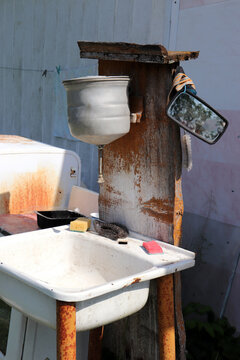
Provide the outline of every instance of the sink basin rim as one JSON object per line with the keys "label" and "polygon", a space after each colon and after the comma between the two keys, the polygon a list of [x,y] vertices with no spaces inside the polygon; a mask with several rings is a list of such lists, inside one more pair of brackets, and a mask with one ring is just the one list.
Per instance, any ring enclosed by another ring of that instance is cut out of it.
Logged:
{"label": "sink basin rim", "polygon": [[186,260],[180,262],[177,264],[174,263],[167,265],[167,268],[165,268],[154,266],[147,270],[146,271],[134,274],[134,276],[129,276],[110,282],[105,283],[105,284],[79,291],[71,291],[68,289],[54,287],[50,287],[44,282],[35,278],[34,280],[30,277],[23,273],[17,272],[10,267],[4,264],[0,264],[0,271],[1,271],[16,279],[23,282],[27,285],[36,289],[56,300],[70,302],[77,302],[86,300],[100,296],[132,285],[135,283],[151,280],[194,266],[195,262],[194,260]]}
{"label": "sink basin rim", "polygon": [[[122,278],[107,282],[101,285],[95,286],[82,290],[72,290],[68,288],[54,286],[44,281],[35,278],[23,272],[21,272],[13,266],[8,265],[2,262],[0,264],[0,271],[23,282],[29,286],[32,287],[50,297],[56,300],[71,302],[75,301],[76,302],[82,301],[100,296],[129,286],[135,283],[146,281],[179,271],[194,266],[194,253],[180,248],[177,248],[177,251],[186,255],[186,259],[178,262],[169,263],[163,266],[159,261],[161,258],[161,254],[149,255],[144,253],[144,252],[141,248],[141,255],[145,261],[149,262],[149,268],[143,271],[137,272],[132,275],[122,277]],[[91,234],[104,244],[107,243],[111,246],[118,246],[122,253],[129,250],[124,245],[120,245],[113,241],[102,237],[93,233],[89,233]],[[140,248],[143,241],[135,238],[128,238],[129,244],[135,244]],[[163,249],[176,249],[173,245],[165,243],[159,241],[159,242]],[[62,231],[69,230],[69,225],[64,225],[59,227],[53,228]],[[45,229],[37,232],[47,232],[51,229]],[[70,231],[66,234],[71,236]],[[81,236],[88,236],[88,232],[87,234]],[[23,233],[18,235],[22,237]],[[18,234],[13,236],[17,238]]]}

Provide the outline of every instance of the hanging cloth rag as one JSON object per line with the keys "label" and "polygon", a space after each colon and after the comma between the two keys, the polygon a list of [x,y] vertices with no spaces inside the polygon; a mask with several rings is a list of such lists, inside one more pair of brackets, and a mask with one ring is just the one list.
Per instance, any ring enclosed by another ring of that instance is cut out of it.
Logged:
{"label": "hanging cloth rag", "polygon": [[174,95],[185,87],[186,87],[187,90],[192,92],[195,96],[197,94],[195,85],[191,78],[187,76],[184,72],[183,68],[180,66],[178,66],[175,71],[175,75],[173,81],[172,86],[169,92],[168,98],[168,102],[170,101],[173,96]]}

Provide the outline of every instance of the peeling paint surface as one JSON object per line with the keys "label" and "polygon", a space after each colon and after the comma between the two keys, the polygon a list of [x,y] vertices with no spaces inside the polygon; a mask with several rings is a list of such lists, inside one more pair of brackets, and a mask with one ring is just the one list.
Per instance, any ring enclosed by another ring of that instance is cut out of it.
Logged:
{"label": "peeling paint surface", "polygon": [[[104,156],[103,167],[105,183],[100,186],[99,208],[100,218],[110,222],[118,222],[126,226],[132,231],[171,243],[174,241],[173,234],[175,230],[175,242],[179,242],[182,214],[181,181],[181,154],[179,130],[167,117],[165,112],[168,90],[171,83],[171,67],[156,66],[146,64],[99,61],[99,75],[128,75],[132,78],[131,89],[135,96],[143,96],[143,110],[141,123],[131,124],[131,130],[127,135],[104,147]],[[175,334],[173,276],[166,276],[158,282],[158,299],[150,300],[145,308],[149,315],[145,317],[141,312],[135,317],[129,317],[127,326],[131,328],[131,346],[134,350],[134,357],[137,350],[139,359],[149,358],[148,344],[152,343],[150,339],[154,336],[155,341],[152,359],[163,358],[167,360],[175,360]],[[114,344],[114,353],[118,349],[130,358],[129,340],[115,339]],[[119,334],[127,321],[123,321],[118,324],[110,324],[111,332]],[[144,335],[141,349],[135,349],[140,346],[136,341],[139,336],[139,328],[148,330]],[[155,344],[159,342],[159,350]],[[152,312],[155,312],[155,316],[151,316]],[[178,193],[176,198],[176,189]]]}
{"label": "peeling paint surface", "polygon": [[142,97],[144,108],[142,119],[140,123],[132,124],[129,134],[104,147],[103,156],[103,167],[105,183],[100,186],[100,217],[111,222],[118,222],[127,226],[131,230],[152,237],[159,238],[168,242],[174,242],[171,236],[173,229],[174,206],[175,188],[174,179],[179,177],[177,166],[180,158],[179,133],[174,123],[169,120],[165,114],[165,107],[168,91],[164,86],[159,87],[159,83],[170,81],[171,71],[167,73],[164,67],[145,64],[135,64],[119,62],[112,65],[111,61],[100,61],[99,71],[100,75],[124,74],[132,77],[131,89],[134,96]]}
{"label": "peeling paint surface", "polygon": [[172,224],[173,222],[173,207],[171,203],[170,205],[168,199],[163,200],[157,199],[152,197],[149,201],[144,202],[142,205],[141,211],[146,214],[153,217],[157,220],[161,221],[168,224]]}

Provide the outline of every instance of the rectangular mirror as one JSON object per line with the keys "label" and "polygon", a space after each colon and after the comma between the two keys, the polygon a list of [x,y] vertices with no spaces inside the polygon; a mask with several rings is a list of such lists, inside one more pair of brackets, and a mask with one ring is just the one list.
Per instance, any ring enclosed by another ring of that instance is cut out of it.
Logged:
{"label": "rectangular mirror", "polygon": [[177,93],[173,99],[170,102],[167,108],[167,115],[173,120],[178,123],[178,125],[202,140],[210,144],[216,143],[225,131],[228,125],[228,121],[221,115],[204,101],[195,95],[188,91],[182,91]]}

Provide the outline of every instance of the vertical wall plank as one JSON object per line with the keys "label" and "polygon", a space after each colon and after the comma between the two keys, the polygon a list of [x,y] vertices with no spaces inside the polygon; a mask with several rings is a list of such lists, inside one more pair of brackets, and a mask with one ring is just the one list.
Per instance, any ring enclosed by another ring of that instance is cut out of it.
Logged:
{"label": "vertical wall plank", "polygon": [[147,1],[145,0],[133,0],[132,26],[131,33],[130,37],[132,42],[137,42],[135,43],[143,44],[147,43],[150,26],[151,22],[152,8],[152,0]]}
{"label": "vertical wall plank", "polygon": [[116,0],[115,6],[114,21],[114,41],[119,42],[125,42],[130,39],[130,35],[129,37],[131,26],[132,20],[132,16],[133,2],[128,0]]}
{"label": "vertical wall plank", "polygon": [[101,41],[113,41],[113,32],[114,22],[115,4],[115,0],[97,0],[99,1],[98,14],[99,21],[98,22],[98,40]]}

